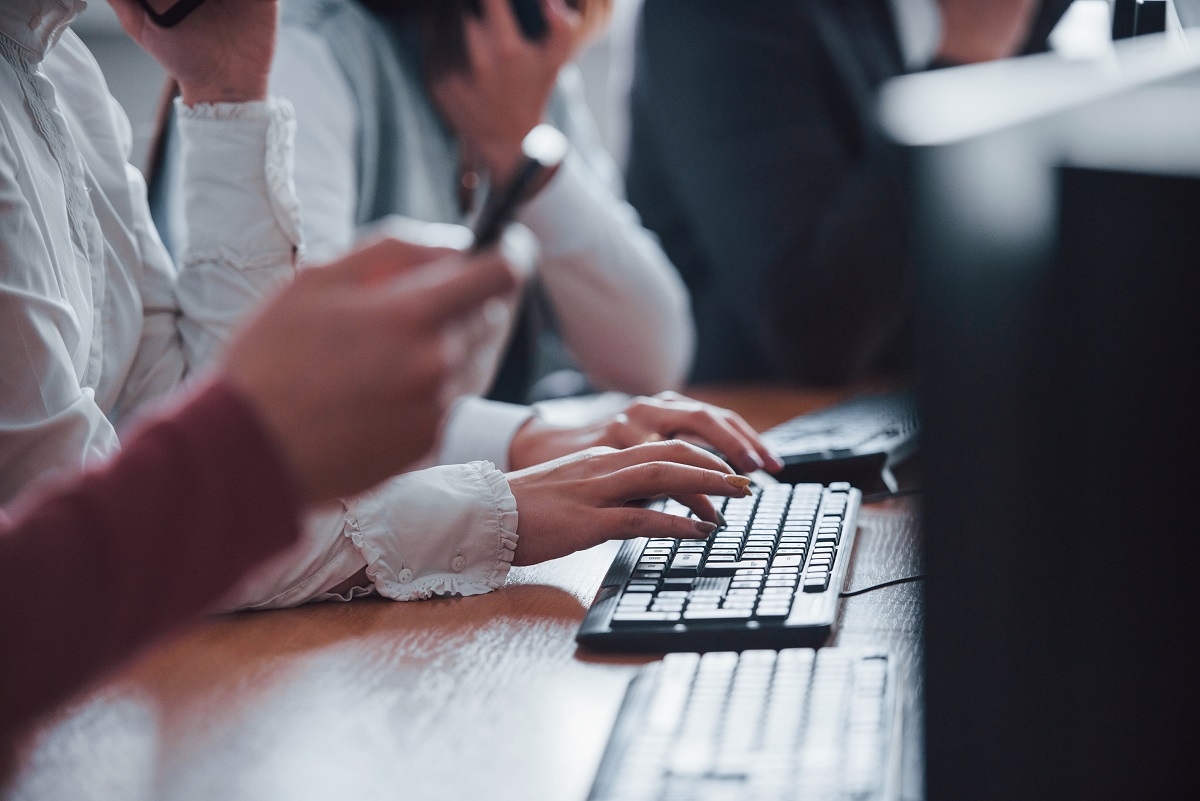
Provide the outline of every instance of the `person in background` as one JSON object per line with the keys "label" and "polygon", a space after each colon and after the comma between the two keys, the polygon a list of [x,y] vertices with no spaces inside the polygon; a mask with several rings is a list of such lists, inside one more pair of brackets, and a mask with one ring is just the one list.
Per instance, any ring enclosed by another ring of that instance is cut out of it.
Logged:
{"label": "person in background", "polygon": [[[432,445],[445,404],[443,389],[469,351],[455,345],[483,301],[509,289],[516,278],[502,259],[436,261],[420,268],[413,264],[413,249],[397,241],[381,241],[321,270],[310,271],[289,286],[230,346],[211,376],[140,424],[110,461],[24,494],[0,515],[0,643],[0,743],[24,723],[153,641],[210,608],[249,568],[296,542],[304,510],[334,501],[339,495],[360,492],[418,459]],[[407,291],[396,291],[416,279],[422,284]],[[51,576],[59,591],[44,591]]]}
{"label": "person in background", "polygon": [[[11,519],[0,509],[0,687],[0,746],[35,717],[207,609],[255,564],[297,542],[304,511],[368,489],[417,459],[432,446],[454,374],[471,351],[461,345],[480,304],[512,287],[516,278],[503,260],[449,258],[414,267],[412,246],[385,239],[335,264],[300,276],[234,340],[211,375],[168,409],[143,422],[108,463],[17,500]],[[709,502],[689,493],[733,495],[743,492],[721,460],[696,450],[656,475],[612,468],[612,454],[595,454],[591,465],[573,464],[569,470],[600,484],[616,500],[676,488],[702,519],[698,523],[639,508],[616,512],[689,537],[700,537],[720,519]],[[528,534],[517,544],[517,561],[538,561],[590,543],[587,533],[543,542]],[[43,592],[48,576],[68,592]],[[637,463],[628,452],[615,455],[622,464]],[[557,504],[562,514],[590,512]]]}
{"label": "person in background", "polygon": [[[179,115],[188,241],[177,269],[155,233],[140,174],[129,166],[130,129],[89,52],[68,27],[76,8],[51,0],[11,0],[0,7],[0,337],[0,505],[53,474],[68,475],[116,456],[121,446],[116,427],[202,375],[242,320],[268,298],[293,282],[304,247],[291,173],[293,114],[286,100],[267,98],[267,83],[279,10],[274,0],[209,0],[176,29],[152,25],[137,0],[112,0],[125,30],[166,67],[182,86]],[[651,530],[696,537],[701,521],[647,516],[622,506],[633,497],[708,492],[695,464],[724,464],[679,442],[655,442],[618,453],[592,451],[507,475],[485,460],[395,475],[379,487],[308,512],[297,544],[247,577],[219,601],[218,608],[273,607],[375,591],[399,600],[486,592],[502,585],[513,559],[538,561],[607,539]],[[348,326],[326,363],[296,364],[295,404],[302,404],[320,375],[336,376],[341,369],[387,369],[354,360]],[[481,334],[508,314],[500,302],[473,316],[456,346],[467,352],[445,394],[456,398],[462,365],[478,358]],[[464,257],[456,251],[408,244],[408,263]],[[398,423],[422,427],[429,423],[399,404],[394,410]],[[756,443],[728,428],[733,445]],[[164,581],[182,580],[187,566],[178,566]],[[417,292],[418,281],[401,288]]]}
{"label": "person in background", "polygon": [[842,384],[871,377],[904,375],[910,369],[911,281],[894,153],[875,124],[875,90],[890,77],[932,66],[998,59],[1041,45],[1070,0],[785,0],[751,3],[734,0],[645,0],[639,24],[631,99],[631,136],[627,178],[629,197],[689,285],[698,332],[693,382],[776,380]]}
{"label": "person in background", "polygon": [[[686,291],[672,265],[623,197],[619,171],[605,150],[584,100],[582,78],[571,60],[607,23],[612,0],[544,0],[545,35],[535,42],[522,35],[508,0],[287,0],[270,81],[271,93],[290,100],[297,114],[296,183],[307,246],[314,259],[345,252],[362,232],[395,215],[425,223],[468,224],[491,186],[505,185],[519,162],[522,137],[539,122],[549,121],[566,134],[572,148],[561,171],[516,216],[535,235],[540,256],[516,331],[496,331],[498,355],[510,343],[503,370],[484,374],[475,391],[503,401],[525,402],[533,382],[554,367],[576,364],[592,387],[641,395],[679,389],[689,368],[694,338]],[[473,430],[512,425],[501,408],[475,404],[467,414],[479,419]],[[174,154],[167,160],[166,207],[171,220],[180,215]]]}

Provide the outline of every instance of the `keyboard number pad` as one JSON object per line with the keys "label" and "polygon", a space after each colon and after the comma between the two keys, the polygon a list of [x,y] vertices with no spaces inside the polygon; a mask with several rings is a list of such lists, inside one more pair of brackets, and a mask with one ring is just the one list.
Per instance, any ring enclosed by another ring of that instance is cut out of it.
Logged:
{"label": "keyboard number pad", "polygon": [[[788,616],[796,592],[826,592],[840,545],[850,489],[848,484],[818,485],[770,485],[745,498],[711,498],[727,522],[704,542],[651,539],[642,552],[611,621],[614,625],[743,620],[781,621]],[[667,500],[664,511],[681,516],[692,515],[685,505]]]}
{"label": "keyboard number pad", "polygon": [[657,668],[658,673],[643,715],[604,794],[598,799],[682,799],[719,797],[722,790],[738,798],[870,797],[881,788],[887,741],[887,656],[829,648],[820,650],[795,649],[695,654],[669,654]]}

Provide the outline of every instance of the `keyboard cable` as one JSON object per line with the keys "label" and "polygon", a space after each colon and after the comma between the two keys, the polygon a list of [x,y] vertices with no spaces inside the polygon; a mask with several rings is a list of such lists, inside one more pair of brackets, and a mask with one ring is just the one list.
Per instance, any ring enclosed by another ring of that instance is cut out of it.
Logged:
{"label": "keyboard cable", "polygon": [[872,592],[881,589],[892,586],[920,581],[926,577],[922,574],[917,574],[910,576],[891,580],[858,589],[845,591],[839,593],[839,598],[848,598]]}
{"label": "keyboard cable", "polygon": [[885,490],[880,492],[864,495],[861,502],[865,504],[922,493],[924,488],[918,487],[913,488],[907,488],[896,491]]}

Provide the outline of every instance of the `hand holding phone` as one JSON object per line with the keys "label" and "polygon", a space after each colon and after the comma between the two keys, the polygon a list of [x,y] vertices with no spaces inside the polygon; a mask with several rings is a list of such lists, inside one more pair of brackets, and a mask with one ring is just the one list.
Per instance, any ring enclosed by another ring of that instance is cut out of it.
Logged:
{"label": "hand holding phone", "polygon": [[201,0],[108,0],[126,33],[161,65],[179,84],[185,105],[257,102],[266,98],[278,24],[279,0],[225,0],[206,4]]}
{"label": "hand holding phone", "polygon": [[148,0],[138,0],[152,22],[162,28],[170,28],[176,26],[200,6],[205,0],[178,0],[161,12],[157,11]]}
{"label": "hand holding phone", "polygon": [[522,161],[506,186],[493,187],[476,223],[475,236],[472,252],[478,252],[494,245],[521,205],[543,188],[558,170],[566,156],[570,146],[563,134],[551,125],[541,124],[530,131],[522,141]]}

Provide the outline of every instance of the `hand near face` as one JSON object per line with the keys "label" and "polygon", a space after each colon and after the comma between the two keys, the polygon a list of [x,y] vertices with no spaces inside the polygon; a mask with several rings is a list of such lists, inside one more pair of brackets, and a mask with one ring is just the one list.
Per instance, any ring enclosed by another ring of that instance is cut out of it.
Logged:
{"label": "hand near face", "polygon": [[546,35],[535,43],[524,38],[507,0],[482,0],[482,17],[467,16],[463,27],[468,66],[466,70],[448,70],[430,77],[430,93],[438,109],[455,133],[484,161],[495,184],[507,184],[521,159],[521,143],[526,134],[541,122],[558,74],[574,53],[581,36],[581,17],[561,0],[543,0],[543,12],[547,22]]}
{"label": "hand near face", "polygon": [[[153,23],[137,0],[109,0],[127,34],[162,65],[180,84],[183,100],[186,104],[259,101],[266,98],[269,72],[274,51],[278,14],[278,0],[208,0],[174,28],[162,28]],[[173,0],[150,0],[153,7],[162,12],[171,6]]]}

